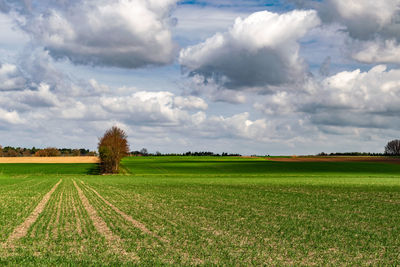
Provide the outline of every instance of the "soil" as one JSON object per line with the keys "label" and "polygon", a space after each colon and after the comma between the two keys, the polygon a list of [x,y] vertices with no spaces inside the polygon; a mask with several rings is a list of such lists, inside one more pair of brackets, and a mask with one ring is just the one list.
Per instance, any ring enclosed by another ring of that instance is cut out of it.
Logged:
{"label": "soil", "polygon": [[98,157],[90,156],[82,156],[78,157],[0,157],[0,163],[96,163],[100,162]]}

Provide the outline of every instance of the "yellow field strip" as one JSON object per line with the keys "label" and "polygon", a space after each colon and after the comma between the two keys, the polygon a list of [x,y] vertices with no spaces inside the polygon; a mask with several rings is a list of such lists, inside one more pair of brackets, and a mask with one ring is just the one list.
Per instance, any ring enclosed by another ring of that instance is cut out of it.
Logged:
{"label": "yellow field strip", "polygon": [[93,223],[93,224],[98,232],[103,235],[109,244],[110,248],[117,254],[120,254],[129,256],[131,260],[139,260],[138,256],[132,253],[127,253],[122,246],[122,242],[121,238],[113,233],[107,225],[105,221],[99,216],[97,212],[94,208],[89,202],[83,192],[76,183],[74,180],[73,183],[76,189],[84,207],[88,213],[89,216]]}
{"label": "yellow field strip", "polygon": [[0,163],[99,163],[99,159],[98,157],[90,156],[80,156],[78,157],[0,157]]}
{"label": "yellow field strip", "polygon": [[3,244],[3,247],[13,247],[13,245],[14,241],[26,236],[27,233],[29,229],[43,211],[45,206],[54,192],[62,181],[62,178],[43,198],[33,211],[24,222],[14,229],[13,233],[10,235],[5,244]]}
{"label": "yellow field strip", "polygon": [[94,189],[87,185],[82,181],[80,181],[82,184],[91,190],[103,201],[116,212],[122,216],[123,218],[129,222],[135,227],[143,232],[152,236],[163,242],[167,242],[169,241],[165,239],[152,232],[142,223],[134,219],[130,216],[120,210],[111,203],[105,199]]}

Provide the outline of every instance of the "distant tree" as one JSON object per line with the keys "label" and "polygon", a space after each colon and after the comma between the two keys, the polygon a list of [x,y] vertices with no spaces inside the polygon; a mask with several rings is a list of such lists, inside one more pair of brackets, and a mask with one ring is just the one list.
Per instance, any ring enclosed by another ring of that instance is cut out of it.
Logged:
{"label": "distant tree", "polygon": [[90,151],[85,155],[88,156],[97,156],[97,152],[95,151]]}
{"label": "distant tree", "polygon": [[35,148],[37,147],[32,147],[31,152],[32,156],[33,155],[40,149]]}
{"label": "distant tree", "polygon": [[148,154],[148,150],[146,148],[142,148],[140,151],[140,154],[144,156],[147,156]]}
{"label": "distant tree", "polygon": [[0,146],[0,157],[4,156],[3,155],[3,149],[1,145]]}
{"label": "distant tree", "polygon": [[31,152],[30,149],[25,149],[23,152],[22,156],[25,157],[30,157],[31,156]]}
{"label": "distant tree", "polygon": [[396,140],[389,141],[385,147],[385,154],[390,155],[400,155],[400,140]]}
{"label": "distant tree", "polygon": [[129,151],[129,147],[126,133],[121,129],[115,126],[106,131],[103,137],[99,139],[98,148],[100,159],[100,164],[102,173],[119,173],[119,168],[120,160],[124,157],[128,155]]}
{"label": "distant tree", "polygon": [[71,154],[73,155],[71,156],[80,156],[81,154],[81,153],[79,149],[73,149]]}
{"label": "distant tree", "polygon": [[7,152],[6,156],[9,157],[18,157],[19,155],[15,149],[9,149]]}
{"label": "distant tree", "polygon": [[36,157],[56,157],[61,155],[61,152],[56,148],[52,147],[48,147],[48,148],[38,150],[35,154]]}

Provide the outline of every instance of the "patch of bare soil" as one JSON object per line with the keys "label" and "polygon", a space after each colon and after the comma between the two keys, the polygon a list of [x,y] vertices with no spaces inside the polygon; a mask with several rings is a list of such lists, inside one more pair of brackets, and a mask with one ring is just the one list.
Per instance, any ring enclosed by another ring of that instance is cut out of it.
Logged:
{"label": "patch of bare soil", "polygon": [[62,178],[42,199],[39,204],[38,204],[34,210],[23,223],[16,228],[14,230],[12,234],[11,234],[6,242],[5,246],[12,247],[13,247],[13,243],[17,240],[25,236],[26,236],[28,230],[37,219],[39,216],[43,211],[45,206],[54,192],[62,181]]}
{"label": "patch of bare soil", "polygon": [[73,183],[78,192],[79,197],[82,203],[94,225],[97,231],[104,236],[107,241],[109,246],[115,254],[120,255],[124,255],[128,256],[132,260],[137,260],[139,259],[137,255],[132,255],[132,253],[128,254],[122,246],[122,241],[120,237],[114,234],[103,219],[99,216],[97,212],[94,208],[89,202],[83,192],[76,183],[74,180]]}
{"label": "patch of bare soil", "polygon": [[163,242],[168,242],[167,240],[150,231],[144,224],[132,218],[132,217],[120,210],[111,203],[102,197],[96,190],[85,184],[81,181],[81,183],[91,190],[104,202],[109,206],[116,212],[122,216],[125,220],[130,222],[133,226],[137,228],[143,232],[152,236]]}
{"label": "patch of bare soil", "polygon": [[327,156],[325,157],[302,157],[280,158],[269,158],[267,159],[271,161],[284,162],[384,162],[389,163],[400,164],[400,158],[378,156],[375,157],[371,156]]}
{"label": "patch of bare soil", "polygon": [[0,157],[0,163],[96,163],[100,162],[98,157],[90,156],[81,156],[77,157]]}

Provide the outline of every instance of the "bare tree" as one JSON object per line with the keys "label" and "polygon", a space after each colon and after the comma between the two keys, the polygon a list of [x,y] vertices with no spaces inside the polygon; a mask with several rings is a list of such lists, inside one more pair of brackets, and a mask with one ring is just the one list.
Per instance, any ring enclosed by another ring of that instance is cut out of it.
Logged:
{"label": "bare tree", "polygon": [[396,140],[389,141],[385,147],[385,154],[392,155],[400,155],[400,140]]}
{"label": "bare tree", "polygon": [[126,133],[121,129],[115,126],[106,131],[103,137],[99,141],[98,145],[98,149],[100,157],[100,164],[102,173],[119,173],[119,168],[120,160],[124,157],[128,155],[129,151],[129,147]]}

